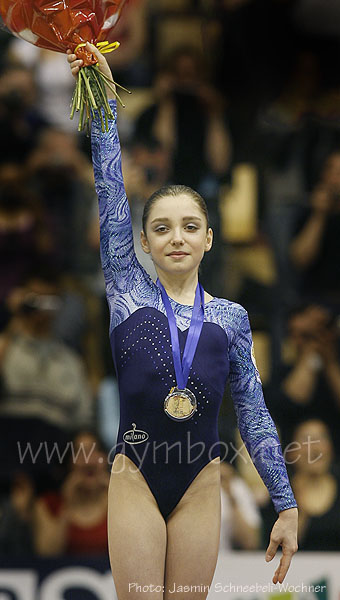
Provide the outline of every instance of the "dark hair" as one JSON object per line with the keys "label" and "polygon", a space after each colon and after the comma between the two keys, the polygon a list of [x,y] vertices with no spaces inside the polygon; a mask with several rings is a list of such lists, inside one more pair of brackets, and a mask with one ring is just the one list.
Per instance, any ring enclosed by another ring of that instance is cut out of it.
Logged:
{"label": "dark hair", "polygon": [[142,224],[144,233],[146,234],[146,225],[149,215],[150,211],[152,207],[156,201],[167,196],[171,196],[175,197],[184,194],[192,198],[197,204],[204,215],[206,219],[207,223],[207,231],[209,227],[209,218],[207,206],[203,198],[199,193],[188,186],[182,185],[166,185],[161,188],[153,193],[146,202],[144,206],[143,214],[142,219]]}
{"label": "dark hair", "polygon": [[333,447],[334,447],[335,443],[334,433],[331,428],[329,423],[324,420],[323,418],[316,415],[311,415],[306,418],[306,415],[302,415],[295,420],[294,425],[291,431],[288,439],[289,443],[296,441],[296,436],[298,429],[306,423],[312,421],[317,421],[321,423],[326,429]]}

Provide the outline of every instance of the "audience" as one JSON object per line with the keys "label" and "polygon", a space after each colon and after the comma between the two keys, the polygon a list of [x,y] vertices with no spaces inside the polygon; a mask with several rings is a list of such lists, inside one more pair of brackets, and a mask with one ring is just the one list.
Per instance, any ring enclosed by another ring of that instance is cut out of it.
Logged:
{"label": "audience", "polygon": [[171,179],[198,189],[203,186],[206,178],[218,178],[224,176],[229,167],[231,147],[226,122],[223,99],[209,82],[205,73],[204,56],[191,46],[177,48],[168,58],[163,67],[156,75],[154,86],[156,103],[144,111],[136,121],[135,137],[140,140],[155,138],[171,153],[172,159]]}
{"label": "audience", "polygon": [[[11,317],[0,337],[0,367],[1,389],[0,416],[0,443],[1,455],[7,457],[6,461],[2,461],[0,467],[1,475],[17,468],[19,463],[26,465],[28,469],[48,471],[49,467],[47,456],[38,452],[40,446],[51,451],[54,444],[61,444],[65,443],[71,430],[76,426],[91,427],[94,419],[94,409],[92,396],[84,363],[78,355],[55,336],[52,330],[53,319],[62,304],[56,274],[51,268],[49,273],[32,274],[21,287],[13,290],[8,300]],[[23,454],[29,443],[31,452]],[[31,453],[37,453],[37,457],[34,461]]]}
{"label": "audience", "polygon": [[259,548],[260,538],[261,520],[259,510],[251,490],[243,479],[237,473],[233,466],[225,461],[221,461],[221,521],[220,544],[220,550],[224,551],[233,549],[244,550],[255,550]]}
{"label": "audience", "polygon": [[122,85],[129,87],[149,86],[151,77],[150,70],[150,54],[148,51],[147,38],[148,34],[147,23],[147,4],[146,0],[130,0],[126,4],[122,11],[121,16],[114,30],[114,39],[120,42],[120,48],[107,56],[110,67],[115,74],[115,80]]}
{"label": "audience", "polygon": [[340,551],[340,518],[339,514],[340,492],[340,475],[334,464],[334,449],[331,435],[327,426],[323,421],[315,419],[308,421],[304,421],[296,427],[293,437],[294,442],[287,453],[286,460],[292,463],[293,470],[292,485],[299,508],[299,544],[300,550],[312,551]]}
{"label": "audience", "polygon": [[316,302],[330,302],[338,311],[340,307],[340,247],[339,243],[340,231],[340,152],[335,152],[329,155],[323,167],[320,178],[311,195],[309,205],[302,210],[295,223],[295,232],[290,247],[290,254],[292,262],[300,277],[300,292],[303,297]]}
{"label": "audience", "polygon": [[71,555],[107,555],[107,495],[109,480],[109,474],[107,466],[107,456],[97,436],[89,431],[83,430],[74,437],[71,451],[69,471],[59,491],[46,493],[38,498],[35,503],[33,532],[34,544],[37,553],[42,556],[54,556],[62,554]]}
{"label": "audience", "polygon": [[[340,480],[339,463],[334,461],[334,450],[332,438],[328,427],[321,419],[304,419],[295,426],[290,443],[286,448],[284,453],[287,467],[292,469],[291,483],[299,508],[299,520],[298,537],[299,551],[339,551],[340,527],[339,507],[340,497]],[[261,508],[263,523],[263,548],[269,537],[273,519],[275,514],[270,502],[266,506]]]}
{"label": "audience", "polygon": [[32,520],[35,491],[33,482],[30,476],[22,470],[13,475],[11,484],[9,494],[4,494],[0,499],[0,556],[4,557],[13,556],[11,557],[28,556],[34,553],[32,526]]}
{"label": "audience", "polygon": [[84,232],[89,226],[92,216],[93,204],[95,197],[93,171],[91,163],[78,146],[78,140],[75,134],[52,127],[48,127],[43,130],[38,137],[37,142],[27,161],[27,174],[30,186],[39,198],[52,224],[58,242],[56,246],[60,266],[75,278],[82,278],[92,274],[97,267],[97,261],[93,251],[88,244]]}
{"label": "audience", "polygon": [[27,175],[15,164],[7,163],[0,166],[0,301],[2,305],[11,292],[33,269],[40,257],[48,254],[52,257],[54,253],[54,233],[47,213],[39,201],[34,195],[28,184]]}
{"label": "audience", "polygon": [[35,99],[35,103],[46,122],[57,128],[67,131],[76,131],[77,127],[77,119],[70,120],[70,101],[74,88],[74,81],[67,64],[62,53],[52,51],[40,48],[19,38],[12,38],[8,50],[8,57],[10,64],[23,68],[28,69],[34,78],[35,87],[37,91],[37,97]]}
{"label": "audience", "polygon": [[292,434],[292,429],[295,425],[296,421],[302,418],[315,418],[324,419],[334,436],[336,455],[340,459],[340,362],[339,331],[337,318],[327,308],[314,304],[307,304],[294,309],[288,319],[288,335],[283,346],[281,367],[274,376],[268,395],[269,404],[280,426],[284,446]]}
{"label": "audience", "polygon": [[1,134],[0,157],[0,164],[4,162],[21,162],[26,159],[34,147],[39,131],[46,125],[46,121],[35,107],[36,91],[34,79],[31,71],[23,66],[8,65],[0,74],[0,126]]}

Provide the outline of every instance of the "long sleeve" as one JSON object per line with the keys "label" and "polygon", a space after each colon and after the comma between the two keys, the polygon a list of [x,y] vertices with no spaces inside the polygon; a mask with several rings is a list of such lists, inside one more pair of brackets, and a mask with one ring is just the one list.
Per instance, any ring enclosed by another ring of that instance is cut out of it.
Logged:
{"label": "long sleeve", "polygon": [[99,202],[100,234],[100,248],[102,264],[108,297],[117,293],[124,293],[129,292],[145,279],[146,273],[138,261],[134,251],[134,246],[130,211],[123,180],[121,164],[121,151],[116,121],[117,117],[116,101],[110,99],[110,105],[114,116],[114,120],[109,121],[109,131],[102,133],[99,115],[93,120],[91,136],[92,156],[95,179],[95,184]]}
{"label": "long sleeve", "polygon": [[254,358],[252,337],[247,311],[239,305],[239,309],[234,312],[232,316],[233,321],[232,330],[233,334],[229,349],[230,371],[229,379],[231,392],[241,436],[254,464],[269,492],[275,508],[277,512],[293,507],[298,507],[291,488],[281,447],[276,428],[265,402],[260,378]]}

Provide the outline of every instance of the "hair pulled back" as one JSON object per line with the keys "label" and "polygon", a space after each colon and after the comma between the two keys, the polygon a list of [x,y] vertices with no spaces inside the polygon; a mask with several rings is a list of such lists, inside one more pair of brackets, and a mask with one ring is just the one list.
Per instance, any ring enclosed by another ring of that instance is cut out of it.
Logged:
{"label": "hair pulled back", "polygon": [[209,227],[209,218],[208,211],[206,203],[200,194],[196,191],[188,186],[182,185],[165,185],[158,190],[153,193],[146,202],[144,206],[143,214],[142,219],[142,225],[144,233],[146,234],[146,226],[149,215],[152,207],[159,199],[169,196],[175,197],[183,194],[188,196],[192,198],[196,203],[204,215],[206,219],[207,225],[207,231]]}

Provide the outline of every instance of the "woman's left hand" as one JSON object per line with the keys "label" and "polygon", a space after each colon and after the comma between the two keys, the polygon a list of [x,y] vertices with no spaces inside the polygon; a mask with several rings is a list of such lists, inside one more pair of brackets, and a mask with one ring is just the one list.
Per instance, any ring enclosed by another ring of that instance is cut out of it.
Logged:
{"label": "woman's left hand", "polygon": [[276,584],[277,582],[282,583],[286,575],[290,565],[293,554],[297,551],[298,547],[297,541],[298,519],[298,510],[294,507],[280,512],[279,516],[272,529],[270,537],[270,542],[266,552],[266,561],[268,562],[274,558],[279,545],[282,545],[282,556],[278,567],[273,577],[273,583]]}

